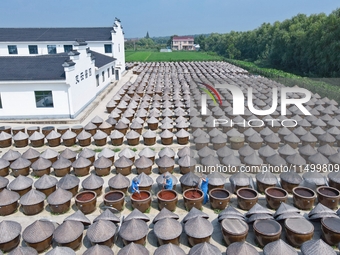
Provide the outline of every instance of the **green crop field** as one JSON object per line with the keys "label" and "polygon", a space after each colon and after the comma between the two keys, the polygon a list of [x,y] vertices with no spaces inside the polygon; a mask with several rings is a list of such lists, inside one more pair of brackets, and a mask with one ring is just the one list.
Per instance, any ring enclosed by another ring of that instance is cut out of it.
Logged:
{"label": "green crop field", "polygon": [[163,52],[141,51],[127,51],[126,50],[125,55],[126,62],[157,62],[166,61],[164,62],[173,61],[205,61],[222,60],[222,58],[218,56],[214,55],[210,55],[204,52],[195,52],[197,51],[191,52],[183,51],[167,52]]}

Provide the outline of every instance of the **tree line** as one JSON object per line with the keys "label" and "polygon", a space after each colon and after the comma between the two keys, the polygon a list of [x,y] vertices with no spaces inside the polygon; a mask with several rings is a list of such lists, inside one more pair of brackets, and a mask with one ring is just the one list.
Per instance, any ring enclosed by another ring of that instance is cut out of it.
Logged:
{"label": "tree line", "polygon": [[229,33],[223,34],[213,33],[208,36],[202,35],[196,37],[194,42],[200,44],[201,50],[214,52],[226,58],[250,61],[269,67],[275,68],[302,75],[312,77],[340,77],[340,8],[327,15],[323,13],[310,15],[299,14],[282,22],[277,21],[272,24],[268,23],[264,23],[258,28],[252,31],[240,32],[233,31]]}

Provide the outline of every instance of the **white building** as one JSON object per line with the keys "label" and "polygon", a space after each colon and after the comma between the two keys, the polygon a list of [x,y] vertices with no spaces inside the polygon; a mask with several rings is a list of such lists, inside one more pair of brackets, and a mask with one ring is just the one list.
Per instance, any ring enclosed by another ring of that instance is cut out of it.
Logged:
{"label": "white building", "polygon": [[74,49],[68,53],[62,53],[50,55],[25,56],[9,57],[0,57],[0,119],[28,119],[73,118],[77,116],[87,105],[93,101],[100,91],[109,85],[112,81],[116,80],[115,73],[115,59],[111,57],[89,50],[85,42],[81,42],[74,45]]}
{"label": "white building", "polygon": [[66,28],[0,28],[0,56],[32,56],[50,54],[55,54],[72,51],[74,40],[86,41],[90,50],[116,58],[116,67],[120,70],[119,75],[125,70],[124,36],[123,28],[119,19],[116,18],[112,27],[104,27],[74,28],[70,27]]}
{"label": "white building", "polygon": [[119,79],[125,70],[124,35],[120,22],[117,18],[112,28],[53,28],[49,29],[31,28],[0,28],[0,119],[29,119],[74,118],[89,104],[93,101],[100,92],[112,82]]}

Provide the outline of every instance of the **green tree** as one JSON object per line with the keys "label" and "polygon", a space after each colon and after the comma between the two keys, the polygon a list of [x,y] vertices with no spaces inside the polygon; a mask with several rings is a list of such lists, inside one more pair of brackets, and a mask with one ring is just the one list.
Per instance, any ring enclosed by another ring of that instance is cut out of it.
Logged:
{"label": "green tree", "polygon": [[145,37],[147,39],[151,38],[150,37],[148,31],[147,32],[147,33]]}

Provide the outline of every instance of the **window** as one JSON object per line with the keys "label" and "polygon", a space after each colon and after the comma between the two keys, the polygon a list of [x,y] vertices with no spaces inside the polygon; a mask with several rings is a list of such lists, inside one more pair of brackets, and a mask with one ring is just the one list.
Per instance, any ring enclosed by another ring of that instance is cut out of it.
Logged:
{"label": "window", "polygon": [[2,109],[2,104],[1,97],[1,93],[0,95],[0,109]]}
{"label": "window", "polygon": [[105,80],[105,72],[103,70],[102,75],[102,82],[106,81]]}
{"label": "window", "polygon": [[110,69],[109,68],[107,69],[108,79],[110,76]]}
{"label": "window", "polygon": [[71,45],[64,45],[64,52],[67,53],[71,51],[72,49],[73,51],[73,46]]}
{"label": "window", "polygon": [[112,45],[110,44],[104,44],[105,53],[112,53]]}
{"label": "window", "polygon": [[29,53],[30,54],[38,54],[38,46],[36,45],[28,45]]}
{"label": "window", "polygon": [[120,53],[120,44],[118,44],[118,50]]}
{"label": "window", "polygon": [[114,67],[112,65],[111,70],[111,74],[114,75]]}
{"label": "window", "polygon": [[17,47],[16,45],[8,45],[8,50],[9,54],[18,54]]}
{"label": "window", "polygon": [[96,75],[96,85],[98,88],[99,84],[99,75]]}
{"label": "window", "polygon": [[52,91],[35,91],[34,94],[35,92],[36,107],[40,108],[45,107],[54,107],[53,102]]}
{"label": "window", "polygon": [[57,53],[56,49],[56,45],[47,45],[48,53],[49,54],[56,54]]}

